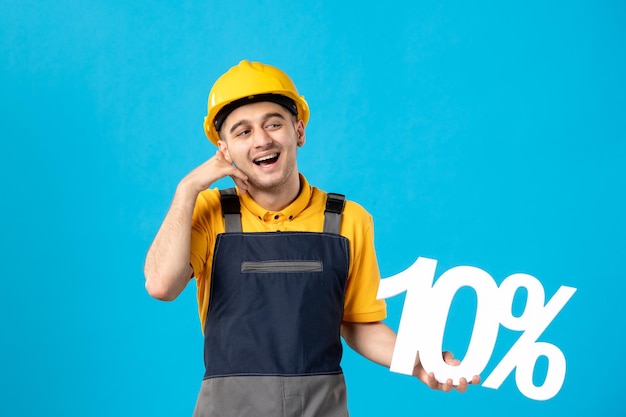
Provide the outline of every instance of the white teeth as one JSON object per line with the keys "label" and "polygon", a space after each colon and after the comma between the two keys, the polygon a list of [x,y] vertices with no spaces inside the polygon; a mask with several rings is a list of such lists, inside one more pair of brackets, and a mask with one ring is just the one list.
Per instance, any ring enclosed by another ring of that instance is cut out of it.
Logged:
{"label": "white teeth", "polygon": [[271,159],[275,158],[279,155],[277,154],[270,154],[272,155],[268,155],[255,160],[255,161],[253,162],[258,163]]}

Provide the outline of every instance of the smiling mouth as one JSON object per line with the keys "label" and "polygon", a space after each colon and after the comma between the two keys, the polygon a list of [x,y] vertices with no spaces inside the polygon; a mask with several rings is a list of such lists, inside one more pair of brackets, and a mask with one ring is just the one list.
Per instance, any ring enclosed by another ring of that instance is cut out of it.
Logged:
{"label": "smiling mouth", "polygon": [[273,164],[278,160],[280,154],[279,153],[275,153],[273,154],[267,155],[257,159],[252,162],[258,166],[265,166]]}

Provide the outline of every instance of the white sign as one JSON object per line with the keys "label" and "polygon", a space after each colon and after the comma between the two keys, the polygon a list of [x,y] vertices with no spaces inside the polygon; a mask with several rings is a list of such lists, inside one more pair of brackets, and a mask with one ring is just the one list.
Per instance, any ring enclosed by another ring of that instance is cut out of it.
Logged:
{"label": "white sign", "polygon": [[[560,349],[554,345],[536,341],[577,290],[571,287],[562,286],[546,304],[544,287],[535,277],[525,274],[513,274],[506,278],[499,287],[488,273],[476,267],[464,266],[455,267],[443,273],[433,286],[437,260],[420,257],[407,269],[396,275],[381,280],[377,298],[389,298],[407,292],[401,316],[390,371],[411,375],[418,350],[425,371],[433,372],[441,383],[451,378],[457,385],[461,377],[469,378],[482,373],[491,357],[497,338],[500,324],[509,329],[524,332],[491,373],[482,385],[497,390],[515,368],[516,385],[522,394],[534,400],[547,400],[555,396],[562,387],[566,371],[566,360]],[[441,356],[445,326],[452,301],[458,289],[470,286],[476,292],[477,302],[475,323],[466,354],[459,366],[446,365]],[[534,386],[533,375],[536,361],[542,356],[548,358],[548,369],[543,385]],[[512,304],[516,291],[521,288],[527,289],[527,299],[524,311],[519,317],[512,314]]]}

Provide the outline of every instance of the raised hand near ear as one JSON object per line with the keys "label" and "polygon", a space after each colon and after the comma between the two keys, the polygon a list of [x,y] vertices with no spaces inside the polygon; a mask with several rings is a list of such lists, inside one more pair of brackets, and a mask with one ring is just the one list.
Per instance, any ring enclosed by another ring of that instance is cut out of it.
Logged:
{"label": "raised hand near ear", "polygon": [[230,176],[239,188],[240,192],[245,193],[248,189],[248,177],[243,172],[233,165],[232,161],[226,152],[222,150],[217,150],[215,155],[189,173],[180,183],[179,186],[193,190],[193,192],[198,193],[205,190],[218,180],[227,176]]}
{"label": "raised hand near ear", "polygon": [[248,191],[249,185],[247,181],[248,177],[240,170],[234,165],[232,160],[228,152],[221,150],[216,151],[216,156],[221,153],[226,162],[231,165],[234,170],[229,174],[239,189],[240,193],[244,193]]}

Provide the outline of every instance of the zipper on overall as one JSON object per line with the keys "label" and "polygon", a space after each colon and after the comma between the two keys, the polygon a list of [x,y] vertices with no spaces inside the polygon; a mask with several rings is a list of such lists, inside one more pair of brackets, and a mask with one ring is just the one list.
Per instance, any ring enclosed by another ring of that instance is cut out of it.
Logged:
{"label": "zipper on overall", "polygon": [[323,261],[263,261],[259,262],[245,261],[241,263],[241,273],[300,273],[323,272]]}

